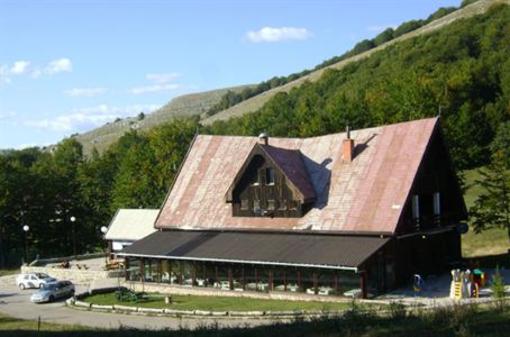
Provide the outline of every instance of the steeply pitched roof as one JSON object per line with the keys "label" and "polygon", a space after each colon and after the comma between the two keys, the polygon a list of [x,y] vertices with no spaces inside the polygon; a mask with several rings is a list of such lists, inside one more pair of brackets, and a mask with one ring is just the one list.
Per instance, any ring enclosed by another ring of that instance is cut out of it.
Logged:
{"label": "steeply pitched roof", "polygon": [[233,198],[232,194],[235,187],[243,174],[245,169],[253,157],[257,149],[261,149],[263,154],[279,168],[293,187],[300,197],[302,202],[309,202],[314,201],[316,196],[303,160],[299,150],[281,148],[269,145],[264,145],[256,143],[253,149],[245,160],[245,162],[236,175],[227,192],[226,200],[230,202]]}
{"label": "steeply pitched roof", "polygon": [[177,231],[158,231],[124,249],[119,255],[138,256],[150,256],[162,258],[202,260],[208,261],[249,263],[258,264],[280,264],[302,266],[349,268],[357,268],[375,252],[388,242],[389,238],[383,238],[367,236],[311,235],[304,235],[297,233],[253,233],[229,232]]}
{"label": "steeply pitched roof", "polygon": [[154,226],[159,210],[155,209],[119,209],[112,220],[105,235],[105,240],[126,241],[131,241],[138,240],[156,231]]}
{"label": "steeply pitched roof", "polygon": [[217,136],[200,135],[196,138],[155,223],[157,228],[210,229],[314,230],[394,233],[422,159],[437,123],[437,117],[421,120],[352,131],[351,136],[355,142],[353,162],[342,161],[342,142],[347,136],[343,133],[302,139],[294,138],[269,138],[269,144],[275,147],[292,150],[299,150],[316,195],[316,200],[312,208],[302,218],[236,217],[232,216],[232,205],[225,202],[224,196],[231,183],[257,141],[257,137]]}

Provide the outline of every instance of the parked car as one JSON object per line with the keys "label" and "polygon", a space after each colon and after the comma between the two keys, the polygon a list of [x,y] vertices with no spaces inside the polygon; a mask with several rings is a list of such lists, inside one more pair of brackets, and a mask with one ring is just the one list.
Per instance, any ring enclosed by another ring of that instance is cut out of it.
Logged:
{"label": "parked car", "polygon": [[42,288],[44,285],[55,282],[58,280],[44,273],[28,273],[26,274],[20,274],[16,279],[16,283],[19,288],[23,290],[29,288]]}
{"label": "parked car", "polygon": [[57,281],[59,282],[50,283],[45,285],[31,296],[31,301],[34,303],[51,302],[57,299],[61,298],[74,296],[75,290],[75,286],[69,281]]}

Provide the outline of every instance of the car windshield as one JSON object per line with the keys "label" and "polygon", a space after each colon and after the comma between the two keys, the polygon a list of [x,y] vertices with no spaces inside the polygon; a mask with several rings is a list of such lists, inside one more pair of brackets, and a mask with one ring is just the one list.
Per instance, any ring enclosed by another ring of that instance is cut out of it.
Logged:
{"label": "car windshield", "polygon": [[39,279],[42,279],[49,278],[49,275],[42,273],[38,273],[36,274]]}

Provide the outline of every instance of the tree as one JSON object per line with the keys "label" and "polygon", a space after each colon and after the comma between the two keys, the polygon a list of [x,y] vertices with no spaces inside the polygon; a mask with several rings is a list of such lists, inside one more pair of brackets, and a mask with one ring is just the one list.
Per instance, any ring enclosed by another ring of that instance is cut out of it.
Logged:
{"label": "tree", "polygon": [[501,125],[493,142],[490,148],[492,153],[491,162],[486,169],[481,171],[482,180],[477,181],[484,191],[478,198],[470,211],[473,221],[474,229],[477,233],[488,228],[501,228],[506,229],[510,240],[510,157],[508,156],[510,149],[510,121]]}

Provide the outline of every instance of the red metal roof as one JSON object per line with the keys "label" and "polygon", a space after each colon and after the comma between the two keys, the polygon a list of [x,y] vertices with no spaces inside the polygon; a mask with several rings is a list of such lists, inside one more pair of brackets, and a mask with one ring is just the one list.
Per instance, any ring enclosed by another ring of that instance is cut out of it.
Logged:
{"label": "red metal roof", "polygon": [[269,138],[269,144],[273,147],[300,151],[311,183],[315,191],[316,199],[314,207],[301,218],[232,217],[232,204],[226,203],[224,197],[233,180],[257,141],[257,137],[219,136],[198,135],[195,140],[156,221],[156,228],[200,229],[240,229],[346,231],[394,233],[418,169],[438,119],[432,118],[421,120],[353,131],[351,135],[355,142],[355,156],[352,162],[342,161],[342,141],[346,138],[344,133],[308,138]]}

